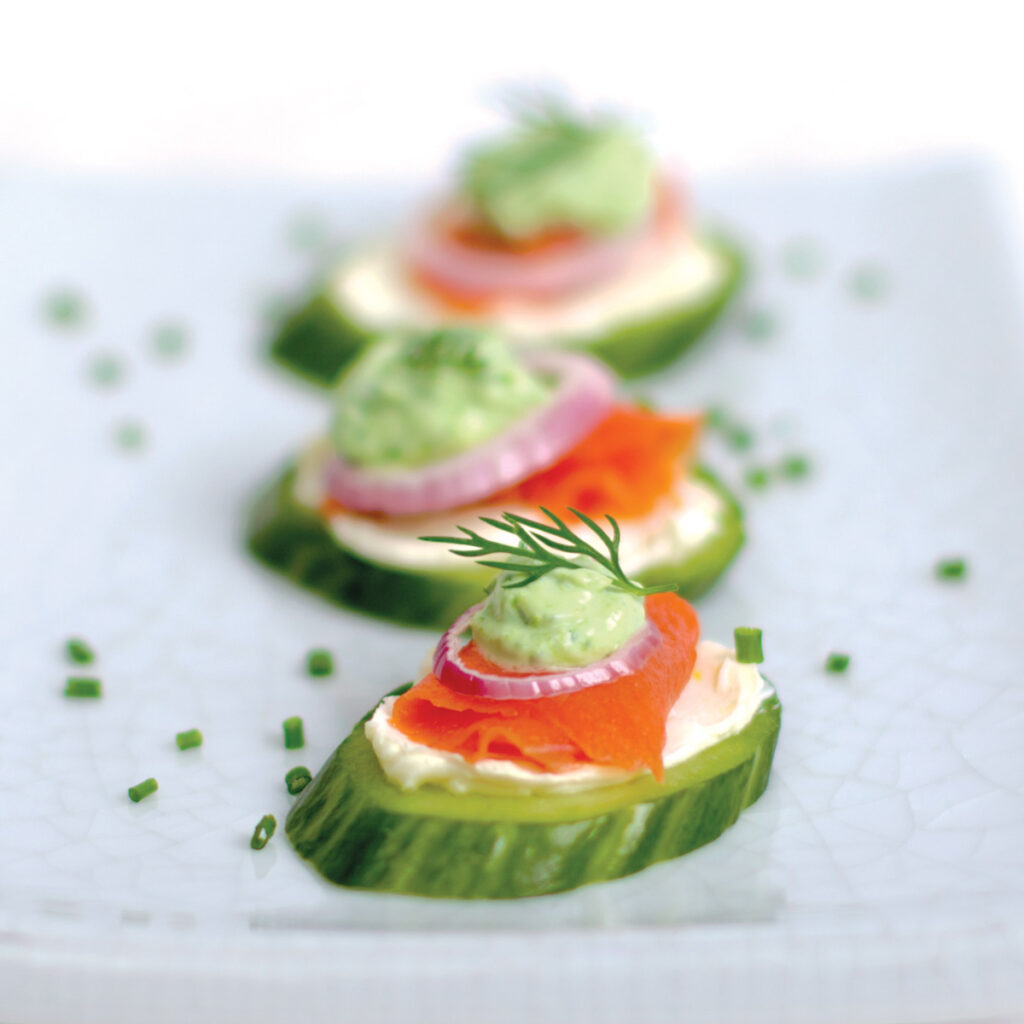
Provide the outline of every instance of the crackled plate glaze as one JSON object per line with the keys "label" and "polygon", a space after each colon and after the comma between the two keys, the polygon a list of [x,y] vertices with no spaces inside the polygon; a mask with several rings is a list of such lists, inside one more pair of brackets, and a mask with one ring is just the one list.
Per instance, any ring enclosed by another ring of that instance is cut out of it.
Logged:
{"label": "crackled plate glaze", "polygon": [[[417,665],[431,637],[344,614],[289,586],[245,557],[240,524],[254,488],[325,421],[324,400],[260,361],[267,300],[302,283],[325,253],[308,213],[323,217],[330,241],[402,212],[409,195],[352,189],[0,180],[0,432],[2,455],[0,630],[0,1020],[268,1021],[272,1019],[658,1021],[948,1020],[1024,1010],[1024,559],[1020,523],[1024,499],[1024,333],[1002,213],[984,167],[945,163],[820,179],[723,183],[698,191],[698,204],[744,236],[754,261],[754,280],[728,322],[669,372],[637,387],[667,407],[721,406],[735,431],[710,431],[708,460],[745,495],[750,544],[701,610],[706,636],[727,637],[736,623],[763,626],[769,673],[784,702],[783,730],[769,792],[712,846],[629,879],[511,905],[434,902],[341,891],[320,881],[278,835],[258,854],[247,843],[261,814],[287,815],[284,772],[298,762],[316,770],[362,712]],[[84,635],[98,651],[103,700],[64,700],[62,642]],[[81,323],[57,325],[42,311],[48,297],[69,286],[87,299]],[[313,645],[334,650],[338,669],[329,681],[305,677],[302,658]],[[187,326],[186,350],[160,354],[153,330],[168,319]],[[285,752],[279,723],[293,713],[305,717],[307,748]],[[967,558],[966,579],[939,582],[932,567],[947,555]],[[136,806],[126,787],[152,774],[160,792]],[[199,726],[203,748],[179,753],[174,733]],[[823,671],[829,651],[852,655],[844,675]],[[806,475],[778,470],[794,454],[809,460]]]}

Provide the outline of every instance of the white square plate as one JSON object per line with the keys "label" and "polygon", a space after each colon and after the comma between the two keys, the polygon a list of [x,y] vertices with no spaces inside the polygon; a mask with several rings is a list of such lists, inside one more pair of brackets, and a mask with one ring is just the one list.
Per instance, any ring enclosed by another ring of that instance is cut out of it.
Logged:
{"label": "white square plate", "polygon": [[[458,904],[344,891],[327,885],[291,852],[282,831],[258,854],[247,843],[261,814],[287,815],[284,771],[299,761],[315,770],[379,694],[409,677],[432,637],[342,613],[251,563],[240,540],[246,505],[254,491],[326,418],[325,400],[260,360],[260,304],[272,288],[304,281],[318,257],[288,241],[287,227],[302,210],[319,210],[340,237],[401,214],[410,190],[0,179],[0,552],[0,1019],[12,1022],[359,1020],[611,1021],[944,1020],[1024,1011],[1024,552],[1020,523],[1024,501],[1024,335],[1002,215],[985,168],[942,164],[801,180],[721,183],[698,193],[698,207],[734,225],[750,248],[756,271],[740,311],[673,369],[638,387],[667,408],[723,404],[754,431],[755,445],[740,455],[710,436],[706,456],[744,494],[750,542],[720,587],[700,606],[706,636],[728,639],[735,624],[760,624],[785,711],[770,790],[723,838],[683,859],[614,883],[518,904]],[[62,642],[77,634],[96,646],[105,692],[100,702],[64,700]],[[79,329],[58,329],[39,314],[44,297],[67,282],[87,296],[90,316]],[[742,474],[795,453],[810,456],[811,475],[750,491]],[[186,323],[191,346],[177,362],[153,354],[152,329],[167,317]],[[336,651],[339,671],[329,682],[304,677],[304,652],[320,644]],[[115,387],[91,383],[90,368],[101,353],[115,353],[127,372]],[[303,715],[309,744],[297,757],[281,748],[280,721]],[[948,554],[968,558],[967,579],[940,583],[932,566]],[[113,439],[121,423],[144,424],[144,447],[127,453]],[[746,329],[743,309],[770,313],[775,328],[762,337]],[[158,795],[132,805],[126,787],[153,774]],[[822,662],[833,649],[853,655],[847,674],[827,675]],[[202,728],[202,750],[177,752],[175,731]],[[869,269],[880,294],[857,297],[858,268]]]}

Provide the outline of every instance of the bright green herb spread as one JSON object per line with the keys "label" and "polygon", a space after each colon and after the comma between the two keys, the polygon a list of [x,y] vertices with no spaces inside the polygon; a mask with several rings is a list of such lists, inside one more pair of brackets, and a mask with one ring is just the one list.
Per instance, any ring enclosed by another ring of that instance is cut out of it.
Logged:
{"label": "bright green herb spread", "polygon": [[644,598],[618,589],[609,575],[595,567],[572,569],[559,568],[546,573],[523,587],[509,588],[501,585],[509,574],[504,572],[470,625],[474,640],[488,658],[504,666],[546,669],[586,665],[601,659],[618,649],[641,629],[645,621]]}
{"label": "bright green herb spread", "polygon": [[619,560],[620,530],[614,518],[606,515],[607,529],[581,511],[569,509],[597,539],[595,544],[547,509],[541,509],[548,522],[506,512],[499,518],[483,518],[483,522],[502,533],[490,538],[462,526],[463,537],[426,536],[419,539],[448,544],[453,553],[501,571],[483,607],[470,621],[471,634],[486,657],[508,668],[558,669],[591,664],[618,649],[641,629],[646,617],[643,596],[675,588],[674,584],[645,587],[627,577]]}
{"label": "bright green herb spread", "polygon": [[363,467],[410,469],[448,458],[488,440],[549,399],[552,385],[522,365],[505,342],[493,332],[453,327],[411,337],[383,339],[368,347],[343,377],[335,393],[335,413],[331,434],[335,449],[347,461]]}
{"label": "bright green herb spread", "polygon": [[469,154],[462,169],[462,189],[479,218],[507,239],[524,239],[557,228],[572,227],[596,235],[616,235],[637,226],[649,213],[654,198],[655,170],[653,156],[635,131],[617,119],[606,116],[582,118],[555,101],[542,99],[517,112],[516,128],[504,136],[474,148]]}

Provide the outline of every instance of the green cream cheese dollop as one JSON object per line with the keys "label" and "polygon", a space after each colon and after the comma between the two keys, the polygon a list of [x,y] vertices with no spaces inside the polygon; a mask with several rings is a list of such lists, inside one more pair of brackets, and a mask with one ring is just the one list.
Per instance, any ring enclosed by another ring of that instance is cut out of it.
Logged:
{"label": "green cream cheese dollop", "polygon": [[483,145],[470,152],[462,170],[462,189],[479,217],[508,239],[524,239],[552,228],[573,227],[595,235],[616,235],[638,225],[649,212],[653,199],[655,166],[652,154],[633,130],[619,121],[601,117],[586,122],[559,108],[551,107],[523,115],[516,130],[505,137]]}
{"label": "green cream cheese dollop", "polygon": [[521,364],[507,344],[495,333],[476,329],[448,328],[408,338],[384,338],[370,345],[345,374],[335,392],[331,439],[337,452],[352,464],[372,468],[412,469],[459,454],[494,437],[550,398],[553,385]]}
{"label": "green cream cheese dollop", "polygon": [[557,568],[522,587],[505,587],[509,573],[500,574],[482,609],[470,620],[473,640],[487,658],[505,667],[543,670],[583,666],[602,659],[620,648],[644,626],[646,616],[643,598],[616,588],[610,576],[599,570],[584,567],[575,569]]}

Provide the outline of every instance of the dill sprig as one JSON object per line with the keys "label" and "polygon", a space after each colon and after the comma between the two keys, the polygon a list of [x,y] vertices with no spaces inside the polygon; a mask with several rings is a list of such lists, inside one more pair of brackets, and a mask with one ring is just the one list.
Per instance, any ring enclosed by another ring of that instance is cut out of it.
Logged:
{"label": "dill sprig", "polygon": [[574,110],[566,97],[550,90],[534,89],[525,89],[508,93],[504,98],[504,105],[511,119],[521,128],[536,132],[558,134],[566,138],[579,138],[593,130],[593,122],[600,123],[609,119],[603,117],[587,116]]}
{"label": "dill sprig", "polygon": [[[483,522],[515,538],[517,543],[503,543],[462,526],[458,527],[463,537],[426,536],[420,540],[448,544],[453,554],[473,559],[483,566],[510,573],[512,577],[502,582],[503,588],[513,589],[526,586],[553,570],[591,568],[594,563],[610,577],[614,588],[639,596],[677,589],[674,584],[646,587],[630,579],[621,566],[619,553],[621,531],[614,517],[606,516],[611,533],[578,509],[569,509],[600,541],[600,547],[579,536],[561,518],[542,506],[541,511],[551,523],[535,520],[508,511],[499,518],[480,517]],[[590,564],[579,559],[590,559]]]}

